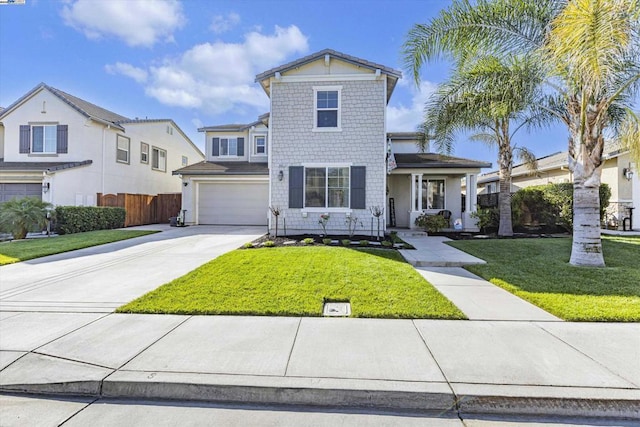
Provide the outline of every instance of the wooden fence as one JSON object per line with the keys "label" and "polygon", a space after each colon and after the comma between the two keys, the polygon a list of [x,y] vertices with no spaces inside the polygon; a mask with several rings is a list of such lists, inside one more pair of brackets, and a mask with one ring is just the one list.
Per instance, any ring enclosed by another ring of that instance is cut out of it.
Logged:
{"label": "wooden fence", "polygon": [[115,194],[107,194],[97,193],[97,205],[108,207],[124,207],[126,212],[125,227],[139,225],[162,223],[168,223],[170,218],[178,215],[181,208],[181,193],[171,193],[154,195],[134,194],[121,193]]}

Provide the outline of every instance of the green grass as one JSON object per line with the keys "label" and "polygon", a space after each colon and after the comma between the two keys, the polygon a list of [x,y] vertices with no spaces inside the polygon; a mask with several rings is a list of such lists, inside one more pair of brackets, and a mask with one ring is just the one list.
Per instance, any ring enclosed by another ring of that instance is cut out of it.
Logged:
{"label": "green grass", "polygon": [[467,269],[518,296],[565,320],[576,321],[640,321],[640,238],[611,236],[603,236],[603,246],[606,268],[596,268],[574,267],[568,264],[571,250],[571,238],[543,239],[507,239],[476,241],[452,241],[450,245],[487,261],[486,265],[468,266]]}
{"label": "green grass", "polygon": [[71,234],[47,238],[40,238],[0,243],[0,265],[4,265],[46,256],[104,244],[151,234],[157,231],[127,230],[101,230],[82,233]]}
{"label": "green grass", "polygon": [[191,314],[217,314],[303,316],[321,316],[324,301],[350,301],[353,317],[406,318],[431,318],[464,319],[464,314],[427,282],[395,251],[376,249],[352,249],[337,247],[314,246],[310,247],[286,247],[238,250],[228,253],[118,309],[119,312]]}

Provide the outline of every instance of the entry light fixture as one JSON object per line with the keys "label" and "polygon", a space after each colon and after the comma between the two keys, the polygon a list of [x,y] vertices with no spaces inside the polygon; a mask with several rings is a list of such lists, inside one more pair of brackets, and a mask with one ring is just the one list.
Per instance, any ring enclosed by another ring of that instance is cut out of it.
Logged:
{"label": "entry light fixture", "polygon": [[42,189],[43,193],[47,193],[48,192],[50,188],[50,183],[48,182],[46,182],[42,184]]}
{"label": "entry light fixture", "polygon": [[633,178],[634,172],[631,168],[631,166],[629,163],[629,167],[625,168],[623,168],[623,175],[626,179],[630,181]]}
{"label": "entry light fixture", "polygon": [[284,174],[283,170],[280,170],[278,174],[278,180],[281,181],[283,180]]}

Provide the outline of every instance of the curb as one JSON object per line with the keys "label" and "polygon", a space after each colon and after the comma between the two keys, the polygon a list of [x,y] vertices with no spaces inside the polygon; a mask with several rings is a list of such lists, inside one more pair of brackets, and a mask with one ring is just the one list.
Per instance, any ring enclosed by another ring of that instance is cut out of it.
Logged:
{"label": "curb", "polygon": [[281,377],[134,371],[117,371],[103,380],[74,381],[43,384],[5,384],[0,387],[0,392],[61,395],[138,400],[161,400],[296,406],[386,410],[408,412],[455,414],[464,417],[474,414],[491,415],[521,415],[579,417],[640,420],[640,389],[623,389],[501,385],[457,384],[418,382],[321,378]]}

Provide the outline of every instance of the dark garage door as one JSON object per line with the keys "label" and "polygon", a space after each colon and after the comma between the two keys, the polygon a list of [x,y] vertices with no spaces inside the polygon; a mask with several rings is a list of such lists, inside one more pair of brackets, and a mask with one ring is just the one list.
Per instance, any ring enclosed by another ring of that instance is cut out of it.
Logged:
{"label": "dark garage door", "polygon": [[42,185],[37,183],[0,183],[0,202],[7,201],[14,198],[28,197],[36,197],[41,199],[42,191]]}

